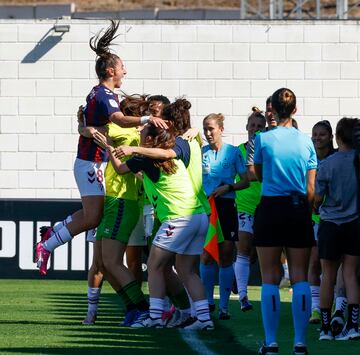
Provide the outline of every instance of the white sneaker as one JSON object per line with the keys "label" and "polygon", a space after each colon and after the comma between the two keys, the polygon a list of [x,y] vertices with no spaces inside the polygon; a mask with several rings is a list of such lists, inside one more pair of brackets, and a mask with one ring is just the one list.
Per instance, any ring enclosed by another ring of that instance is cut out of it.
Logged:
{"label": "white sneaker", "polygon": [[359,340],[360,338],[360,334],[358,330],[358,329],[353,328],[347,329],[346,326],[345,326],[342,331],[339,335],[335,337],[335,340]]}
{"label": "white sneaker", "polygon": [[184,327],[183,329],[188,330],[204,330],[208,331],[209,330],[215,330],[214,325],[211,319],[203,321],[201,321],[195,318],[193,318],[194,320],[192,323]]}
{"label": "white sneaker", "polygon": [[86,317],[83,321],[82,324],[85,325],[94,325],[97,317],[97,313],[95,312],[88,312]]}
{"label": "white sneaker", "polygon": [[320,334],[319,339],[321,341],[329,341],[334,339],[333,335],[331,330],[330,329],[328,330],[320,330]]}
{"label": "white sneaker", "polygon": [[332,316],[330,324],[333,335],[335,336],[339,335],[342,331],[344,327],[345,321],[343,313],[340,311],[336,311]]}
{"label": "white sneaker", "polygon": [[178,327],[183,323],[190,317],[191,317],[189,313],[186,313],[179,310],[176,310],[166,324],[166,327],[169,328],[173,328]]}
{"label": "white sneaker", "polygon": [[139,316],[136,319],[131,325],[132,328],[162,328],[164,327],[164,323],[162,319],[160,318],[154,318],[156,319],[151,318],[148,312],[139,312]]}

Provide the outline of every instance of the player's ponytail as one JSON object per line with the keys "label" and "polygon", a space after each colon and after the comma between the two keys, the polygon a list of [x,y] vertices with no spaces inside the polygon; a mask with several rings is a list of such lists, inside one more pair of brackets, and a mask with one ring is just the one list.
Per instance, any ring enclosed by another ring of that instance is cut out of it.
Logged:
{"label": "player's ponytail", "polygon": [[90,38],[89,43],[91,49],[95,52],[97,56],[95,68],[97,76],[101,80],[108,78],[107,68],[115,68],[116,63],[120,58],[116,55],[110,52],[110,46],[112,42],[118,35],[116,35],[119,26],[119,22],[112,20],[111,19],[111,23],[102,36],[100,36],[101,32]]}

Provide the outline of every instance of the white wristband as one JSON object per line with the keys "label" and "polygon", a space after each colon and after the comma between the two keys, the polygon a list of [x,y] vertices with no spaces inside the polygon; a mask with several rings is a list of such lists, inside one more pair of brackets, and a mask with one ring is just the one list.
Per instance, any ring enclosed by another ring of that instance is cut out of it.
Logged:
{"label": "white wristband", "polygon": [[141,117],[140,118],[140,124],[143,125],[147,124],[150,120],[150,116],[143,116]]}

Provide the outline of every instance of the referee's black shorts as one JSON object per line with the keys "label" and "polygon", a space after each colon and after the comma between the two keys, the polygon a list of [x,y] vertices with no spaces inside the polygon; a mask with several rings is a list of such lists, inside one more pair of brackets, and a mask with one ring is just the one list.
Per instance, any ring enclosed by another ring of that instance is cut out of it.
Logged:
{"label": "referee's black shorts", "polygon": [[216,197],[215,199],[215,203],[223,235],[225,240],[234,242],[238,241],[238,217],[237,210],[235,202],[235,199],[230,198]]}
{"label": "referee's black shorts", "polygon": [[278,247],[301,248],[310,248],[315,245],[315,241],[310,210],[306,196],[302,195],[295,198],[288,196],[262,196],[260,203],[256,209],[254,219],[254,245],[260,247]]}

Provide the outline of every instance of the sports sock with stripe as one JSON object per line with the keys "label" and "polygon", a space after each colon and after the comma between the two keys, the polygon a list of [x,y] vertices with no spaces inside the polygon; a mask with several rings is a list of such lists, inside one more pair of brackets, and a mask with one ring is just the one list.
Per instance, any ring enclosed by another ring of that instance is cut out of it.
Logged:
{"label": "sports sock with stripe", "polygon": [[209,305],[210,304],[214,304],[214,290],[217,267],[214,263],[210,264],[206,264],[200,263],[200,273],[201,279],[204,285]]}
{"label": "sports sock with stripe", "polygon": [[250,257],[245,255],[237,255],[236,261],[234,264],[234,271],[236,279],[239,297],[240,300],[247,296],[247,290],[248,282],[250,271]]}
{"label": "sports sock with stripe", "polygon": [[311,305],[312,310],[316,310],[314,309],[320,310],[320,286],[310,286],[311,292],[311,301],[312,307]]}
{"label": "sports sock with stripe", "polygon": [[310,287],[308,282],[302,281],[304,282],[298,282],[293,285],[292,309],[294,326],[295,336],[295,344],[299,343],[306,344],[306,335],[308,327],[311,314],[311,294]]}
{"label": "sports sock with stripe", "polygon": [[349,303],[348,308],[347,328],[347,329],[356,328],[354,329],[358,330],[359,308],[359,304],[350,304]]}
{"label": "sports sock with stripe", "polygon": [[209,304],[207,300],[206,299],[204,300],[195,301],[194,303],[194,305],[196,312],[196,316],[198,320],[202,321],[206,321],[210,319],[209,306]]}
{"label": "sports sock with stripe", "polygon": [[154,298],[150,297],[150,317],[154,319],[158,319],[161,318],[164,310],[164,299],[158,298]]}
{"label": "sports sock with stripe", "polygon": [[278,285],[270,284],[262,284],[261,295],[261,306],[263,325],[265,333],[265,345],[269,345],[272,343],[276,343],[277,333],[280,317],[280,294]]}
{"label": "sports sock with stripe", "polygon": [[139,282],[135,280],[122,287],[124,288],[123,289],[126,294],[131,301],[135,304],[137,309],[141,311],[145,311],[149,309],[149,306],[144,294],[143,294]]}
{"label": "sports sock with stripe", "polygon": [[72,239],[72,237],[67,227],[63,226],[59,231],[54,233],[54,232],[51,233],[51,237],[43,243],[44,248],[48,251],[51,252],[58,247],[68,242]]}
{"label": "sports sock with stripe", "polygon": [[96,288],[88,287],[88,312],[96,313],[98,307],[101,290],[101,288]]}
{"label": "sports sock with stripe", "polygon": [[220,309],[228,309],[229,298],[231,293],[233,283],[234,279],[234,270],[232,265],[231,265],[227,267],[220,267],[219,270],[219,279],[220,299],[220,303],[219,305]]}
{"label": "sports sock with stripe", "polygon": [[129,311],[136,308],[135,304],[132,302],[125,292],[123,288],[121,288],[116,291],[119,296],[121,299],[126,309],[126,311]]}
{"label": "sports sock with stripe", "polygon": [[53,230],[54,232],[58,232],[63,226],[65,226],[71,222],[72,222],[72,215],[70,215],[65,218],[67,219],[65,219],[61,222],[53,226]]}
{"label": "sports sock with stripe", "polygon": [[321,325],[322,330],[330,330],[331,314],[331,309],[329,308],[321,308],[321,317],[322,327]]}

